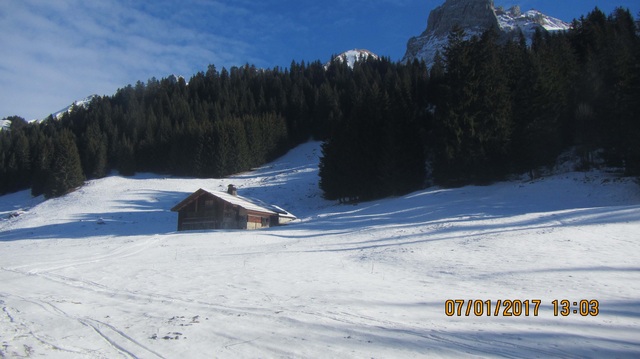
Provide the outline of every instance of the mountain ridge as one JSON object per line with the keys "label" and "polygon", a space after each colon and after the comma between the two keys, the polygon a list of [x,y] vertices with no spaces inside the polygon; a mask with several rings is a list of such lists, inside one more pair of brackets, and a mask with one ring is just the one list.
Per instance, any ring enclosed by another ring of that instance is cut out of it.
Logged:
{"label": "mountain ridge", "polygon": [[63,115],[72,112],[72,111],[74,107],[78,107],[87,108],[90,104],[95,98],[100,97],[96,94],[92,94],[82,99],[74,101],[72,104],[52,114],[53,118],[58,120],[62,118]]}

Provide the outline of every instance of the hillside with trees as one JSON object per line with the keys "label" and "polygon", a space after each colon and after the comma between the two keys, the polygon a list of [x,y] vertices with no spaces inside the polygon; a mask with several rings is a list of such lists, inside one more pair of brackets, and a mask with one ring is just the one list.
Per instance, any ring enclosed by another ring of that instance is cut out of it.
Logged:
{"label": "hillside with trees", "polygon": [[568,147],[579,150],[582,168],[592,167],[594,152],[602,149],[607,163],[623,169],[626,175],[640,175],[640,39],[636,22],[630,12],[620,9],[608,16],[597,9],[575,21],[570,31],[553,35],[538,33],[530,45],[523,39],[501,44],[493,30],[467,40],[462,29],[456,29],[449,35],[449,45],[429,70],[423,62],[396,63],[387,58],[358,61],[352,69],[345,63],[333,62],[327,69],[318,61],[309,64],[292,62],[289,68],[258,69],[250,65],[219,70],[214,65],[187,80],[173,77],[126,86],[113,95],[95,98],[88,107],[74,107],[59,120],[51,118],[39,123],[27,123],[19,117],[11,117],[11,129],[0,131],[0,194],[31,188],[32,195],[59,196],[81,185],[85,179],[101,178],[116,170],[125,177],[141,171],[202,178],[222,177],[264,164],[310,138],[324,141],[319,183],[327,199],[365,200],[410,192],[432,182],[446,186],[499,180],[511,173],[520,173],[550,164]]}

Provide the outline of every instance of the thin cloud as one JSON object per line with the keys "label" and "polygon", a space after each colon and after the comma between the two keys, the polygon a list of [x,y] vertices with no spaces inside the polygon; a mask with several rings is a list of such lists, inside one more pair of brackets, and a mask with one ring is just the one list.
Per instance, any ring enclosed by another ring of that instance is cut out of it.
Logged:
{"label": "thin cloud", "polygon": [[[247,15],[246,10],[213,1],[194,1],[209,10],[206,14],[209,26],[190,26],[190,17],[199,14],[176,11],[176,2],[153,2],[153,12],[126,0],[95,2],[69,0],[46,2],[27,0],[3,2],[0,6],[0,41],[3,47],[3,54],[0,58],[0,118],[15,114],[30,119],[38,119],[92,93],[113,94],[117,88],[139,80],[144,81],[151,77],[164,77],[173,73],[189,76],[197,71],[204,70],[208,64],[213,63],[220,67],[248,62],[250,44],[227,28],[230,14],[236,16]],[[171,16],[164,18],[162,12],[170,12]]]}

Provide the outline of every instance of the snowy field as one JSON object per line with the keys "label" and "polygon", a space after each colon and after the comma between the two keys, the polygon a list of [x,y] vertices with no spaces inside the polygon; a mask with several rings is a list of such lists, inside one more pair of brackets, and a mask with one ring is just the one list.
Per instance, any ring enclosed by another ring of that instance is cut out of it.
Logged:
{"label": "snowy field", "polygon": [[[640,185],[598,172],[561,174],[534,181],[517,181],[452,189],[429,189],[401,197],[353,205],[341,205],[323,200],[317,185],[318,143],[307,143],[264,168],[223,180],[182,179],[140,174],[133,178],[112,177],[93,181],[66,197],[43,202],[24,192],[0,197],[0,358],[236,358],[240,357],[329,358],[495,357],[640,358]],[[239,194],[281,206],[300,218],[287,226],[258,231],[228,231],[176,232],[177,214],[168,210],[200,187],[224,190],[231,182],[239,188]],[[452,317],[445,315],[445,302],[450,299],[479,300],[541,300],[536,314],[506,317],[503,312],[466,316],[466,304]],[[553,300],[599,300],[598,316],[574,314],[554,316]]]}

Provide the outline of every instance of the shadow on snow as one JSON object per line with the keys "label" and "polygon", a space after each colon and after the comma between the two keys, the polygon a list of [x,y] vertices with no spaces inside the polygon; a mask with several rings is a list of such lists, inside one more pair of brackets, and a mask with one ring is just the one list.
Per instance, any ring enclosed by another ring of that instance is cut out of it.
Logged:
{"label": "shadow on snow", "polygon": [[170,210],[174,205],[186,197],[187,193],[181,192],[160,191],[154,190],[136,191],[149,199],[117,201],[112,205],[112,211],[104,213],[87,213],[75,214],[68,218],[55,219],[58,223],[54,223],[35,227],[11,229],[0,232],[0,242],[40,239],[73,238],[81,238],[97,236],[136,236],[162,234],[175,232],[177,223],[177,215]]}

